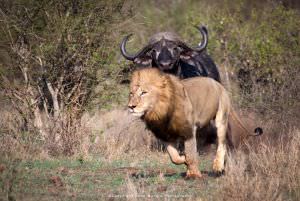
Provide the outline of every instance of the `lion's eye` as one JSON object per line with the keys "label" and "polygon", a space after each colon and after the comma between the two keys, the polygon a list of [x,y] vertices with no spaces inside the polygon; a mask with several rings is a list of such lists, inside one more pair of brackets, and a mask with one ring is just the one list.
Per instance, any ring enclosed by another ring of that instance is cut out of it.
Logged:
{"label": "lion's eye", "polygon": [[148,93],[146,91],[142,91],[140,96],[142,96]]}

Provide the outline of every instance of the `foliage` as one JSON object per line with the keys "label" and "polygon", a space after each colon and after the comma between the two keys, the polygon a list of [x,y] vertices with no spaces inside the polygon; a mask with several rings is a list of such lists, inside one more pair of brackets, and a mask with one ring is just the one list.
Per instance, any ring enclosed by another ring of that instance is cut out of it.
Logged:
{"label": "foliage", "polygon": [[[128,74],[123,69],[129,69],[130,63],[125,61],[120,54],[118,46],[122,38],[129,33],[135,33],[134,42],[129,44],[134,50],[140,49],[148,40],[151,35],[159,31],[175,31],[191,44],[197,44],[200,40],[198,31],[192,26],[202,24],[208,26],[209,34],[208,51],[218,65],[221,71],[224,65],[229,66],[229,71],[235,74],[234,78],[239,85],[244,98],[243,104],[271,102],[274,107],[281,104],[286,108],[296,104],[296,101],[290,101],[288,106],[280,98],[288,94],[279,94],[282,90],[296,84],[295,88],[300,85],[296,75],[299,70],[299,61],[300,53],[299,48],[300,32],[299,27],[300,19],[299,11],[276,1],[270,1],[264,2],[244,0],[225,1],[196,1],[192,0],[184,1],[142,1],[136,2],[131,0],[123,1],[119,0],[111,1],[67,1],[63,3],[55,1],[39,3],[27,1],[23,7],[24,2],[8,3],[6,10],[12,13],[18,13],[19,20],[27,14],[19,7],[32,8],[30,13],[34,14],[37,9],[42,6],[46,10],[56,9],[49,19],[45,13],[39,12],[33,16],[33,29],[47,39],[43,43],[42,50],[48,52],[50,57],[54,54],[55,40],[64,36],[65,40],[69,47],[69,51],[76,50],[83,43],[79,41],[89,40],[91,51],[88,65],[97,66],[98,70],[97,77],[99,84],[92,103],[88,108],[109,108],[112,103],[120,104],[126,100],[125,86],[119,84],[128,79]],[[299,99],[299,94],[292,89],[292,95]],[[62,18],[62,12],[69,13],[68,17]],[[291,78],[297,82],[287,82],[287,78]],[[265,97],[278,96],[275,100]],[[21,20],[19,24],[26,25],[25,21]],[[92,70],[89,75],[96,75]],[[68,31],[62,29],[67,25]],[[256,97],[261,97],[258,99],[253,97],[254,92]],[[20,12],[12,12],[16,10]]]}
{"label": "foliage", "polygon": [[[89,103],[97,82],[96,77],[100,62],[109,57],[108,53],[101,46],[106,31],[104,28],[115,12],[118,12],[121,1],[109,2],[104,1],[98,2],[61,1],[39,2],[32,1],[26,2],[16,1],[11,3],[7,1],[1,10],[1,18],[2,31],[6,37],[2,40],[7,41],[8,51],[12,61],[9,67],[14,70],[12,74],[4,70],[2,74],[1,86],[4,91],[4,95],[8,96],[15,109],[22,115],[24,122],[23,129],[28,132],[34,126],[39,132],[50,152],[59,153],[61,148],[64,154],[73,154],[81,140],[77,133],[81,130],[80,125],[81,115]],[[49,12],[52,8],[56,8],[53,12]]]}

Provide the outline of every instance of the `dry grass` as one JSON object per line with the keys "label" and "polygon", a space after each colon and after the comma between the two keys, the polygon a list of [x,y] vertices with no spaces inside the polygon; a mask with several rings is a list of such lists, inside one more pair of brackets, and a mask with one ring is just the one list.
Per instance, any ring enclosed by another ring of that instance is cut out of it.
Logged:
{"label": "dry grass", "polygon": [[127,199],[129,201],[133,201],[137,200],[138,195],[137,188],[133,182],[132,181],[130,177],[127,177],[126,181],[126,185]]}
{"label": "dry grass", "polygon": [[153,135],[151,135],[150,131],[146,130],[145,124],[138,119],[129,114],[126,110],[122,109],[116,109],[111,111],[105,112],[101,112],[97,113],[90,117],[86,114],[83,118],[82,122],[83,121],[87,128],[91,130],[93,142],[91,148],[91,152],[104,154],[108,159],[114,159],[122,157],[127,153],[131,152],[131,153],[135,152],[139,155],[139,152],[145,152],[150,151],[151,147],[155,141]]}
{"label": "dry grass", "polygon": [[299,191],[300,185],[300,172],[298,168],[300,164],[300,157],[299,153],[300,143],[300,133],[297,129],[288,131],[288,133],[282,137],[275,143],[271,140],[267,139],[262,142],[258,143],[256,147],[248,148],[253,150],[246,154],[240,150],[230,155],[227,162],[226,176],[220,182],[221,187],[219,191],[220,195],[219,199],[224,200],[300,200],[300,195]]}
{"label": "dry grass", "polygon": [[88,137],[86,128],[78,122],[78,124],[73,124],[76,126],[66,126],[66,128],[60,130],[59,135],[59,140],[55,140],[50,136],[46,139],[42,137],[35,127],[33,127],[31,123],[26,123],[22,117],[15,109],[10,107],[6,105],[6,106],[1,109],[0,114],[0,138],[1,142],[0,149],[0,159],[14,158],[21,159],[28,159],[47,158],[62,155],[87,156],[89,153],[89,149],[90,143]]}
{"label": "dry grass", "polygon": [[39,140],[37,136],[34,135],[37,133],[31,132],[25,132],[21,129],[24,127],[24,123],[21,118],[20,115],[11,108],[7,108],[3,107],[0,112],[1,113],[0,118],[0,138],[1,142],[0,149],[1,158],[11,158],[9,157],[18,158],[31,158],[32,155],[36,156],[40,155],[37,153],[42,153],[41,147],[37,146]]}

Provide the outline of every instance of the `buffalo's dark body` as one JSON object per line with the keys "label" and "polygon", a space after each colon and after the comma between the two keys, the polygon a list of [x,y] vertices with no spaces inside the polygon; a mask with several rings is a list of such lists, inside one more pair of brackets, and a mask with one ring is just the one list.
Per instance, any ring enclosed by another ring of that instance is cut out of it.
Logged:
{"label": "buffalo's dark body", "polygon": [[174,69],[174,71],[168,72],[175,75],[182,79],[194,77],[199,76],[210,77],[214,79],[219,82],[220,82],[220,75],[216,65],[215,64],[211,58],[206,52],[201,52],[203,53],[199,53],[187,60],[181,59],[178,64]]}

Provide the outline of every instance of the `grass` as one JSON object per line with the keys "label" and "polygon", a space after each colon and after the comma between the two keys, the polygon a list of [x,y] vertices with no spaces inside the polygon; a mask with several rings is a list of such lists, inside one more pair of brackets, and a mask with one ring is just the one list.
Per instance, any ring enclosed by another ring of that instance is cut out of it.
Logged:
{"label": "grass", "polygon": [[[249,200],[253,201],[266,200],[299,200],[300,174],[298,168],[300,164],[299,152],[300,142],[300,132],[296,127],[285,130],[280,130],[274,119],[264,123],[264,135],[258,138],[251,138],[245,152],[242,148],[230,153],[228,157],[224,176],[216,178],[210,173],[212,169],[212,162],[216,152],[216,146],[211,147],[200,155],[199,167],[205,178],[198,180],[184,180],[185,165],[177,166],[171,163],[167,154],[160,151],[151,151],[143,141],[136,142],[132,141],[139,136],[145,135],[144,130],[136,124],[131,125],[135,130],[126,129],[119,135],[114,135],[114,130],[103,132],[105,141],[100,141],[96,147],[103,146],[98,151],[85,156],[75,155],[71,157],[52,157],[40,155],[31,157],[19,155],[8,157],[4,155],[0,157],[0,200],[141,200],[171,200],[175,199],[184,200]],[[122,124],[117,124],[113,127],[119,127],[122,131],[123,123],[128,124],[122,112],[114,112],[111,116],[123,118]],[[122,140],[111,141],[108,136]],[[108,124],[110,115],[106,113],[107,122]]]}
{"label": "grass", "polygon": [[299,200],[300,174],[298,168],[300,164],[299,152],[300,142],[300,133],[297,127],[282,127],[275,118],[268,120],[264,117],[264,135],[258,138],[251,138],[250,142],[255,145],[247,153],[240,149],[229,156],[226,165],[226,175],[219,178],[212,177],[210,173],[214,156],[216,152],[216,146],[212,146],[209,150],[200,155],[199,167],[205,177],[201,180],[184,180],[185,165],[177,166],[171,163],[166,153],[149,149],[151,142],[141,122],[135,121],[122,110],[109,111],[111,112],[96,115],[94,119],[89,116],[89,129],[96,131],[98,129],[103,130],[102,137],[89,145],[89,153],[85,155],[77,154],[71,157],[53,157],[43,154],[30,155],[30,152],[19,151],[27,144],[8,143],[0,148],[4,150],[12,149],[10,155],[0,154],[0,200],[141,200],[171,200],[175,199],[184,200],[196,200],[194,199],[209,200]]}
{"label": "grass", "polygon": [[[65,158],[57,159],[12,161],[11,164],[4,160],[1,165],[5,168],[1,175],[1,179],[0,183],[1,189],[0,199],[6,200],[7,198],[15,200],[55,200],[59,199],[64,200],[105,200],[109,198],[118,198],[127,199],[131,196],[132,192],[127,189],[131,185],[137,188],[138,196],[146,198],[150,196],[154,198],[169,197],[191,197],[198,196],[202,197],[211,191],[217,180],[213,178],[209,178],[204,182],[200,180],[185,180],[183,174],[185,171],[184,166],[172,165],[165,154],[159,153],[163,156],[163,160],[159,160],[154,156],[147,156],[152,161],[132,159],[107,161],[105,158],[85,160],[83,161],[76,159]],[[201,170],[206,171],[210,169],[210,159],[206,156],[202,156]],[[135,166],[129,165],[134,162]]]}

